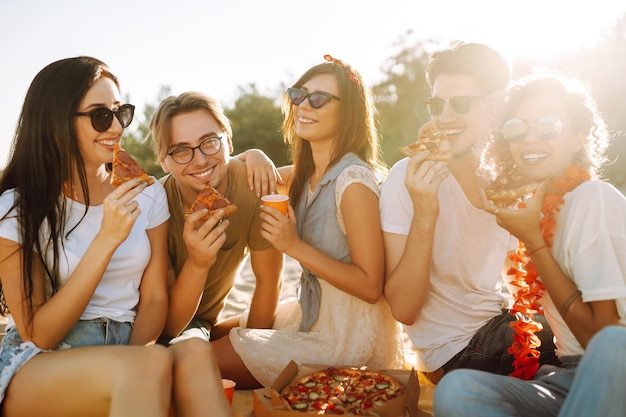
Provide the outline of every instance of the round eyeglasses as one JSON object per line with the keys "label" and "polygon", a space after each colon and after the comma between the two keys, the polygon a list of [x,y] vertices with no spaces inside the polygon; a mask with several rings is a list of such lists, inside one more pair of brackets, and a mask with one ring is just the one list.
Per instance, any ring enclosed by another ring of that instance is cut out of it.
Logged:
{"label": "round eyeglasses", "polygon": [[203,140],[199,145],[194,147],[182,146],[178,147],[167,154],[169,156],[178,164],[186,164],[192,161],[195,155],[195,150],[198,149],[204,156],[212,156],[220,151],[222,144],[222,136],[212,136]]}
{"label": "round eyeglasses", "polygon": [[125,128],[129,126],[133,119],[135,106],[131,104],[124,104],[114,111],[105,107],[99,107],[88,112],[78,112],[74,114],[77,116],[90,116],[92,127],[99,132],[106,132],[112,125],[114,116],[117,118],[123,128]]}
{"label": "round eyeglasses", "polygon": [[549,140],[554,138],[561,133],[565,125],[557,116],[551,115],[544,115],[537,119],[535,124],[529,124],[518,118],[513,118],[506,121],[503,125],[501,131],[502,137],[509,142],[514,143],[521,142],[527,137],[530,127],[534,127],[537,136],[543,140]]}

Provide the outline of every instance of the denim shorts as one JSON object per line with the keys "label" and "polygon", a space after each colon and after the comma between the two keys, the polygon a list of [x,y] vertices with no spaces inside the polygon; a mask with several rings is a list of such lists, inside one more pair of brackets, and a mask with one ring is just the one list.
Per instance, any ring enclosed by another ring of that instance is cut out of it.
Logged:
{"label": "denim shorts", "polygon": [[[124,345],[128,344],[132,330],[132,323],[125,323],[103,318],[93,320],[77,322],[65,339],[58,345],[56,350],[82,346],[101,345]],[[0,345],[0,403],[3,399],[5,392],[13,376],[23,364],[42,351],[31,342],[24,342],[14,326],[5,335]]]}
{"label": "denim shorts", "polygon": [[[132,323],[115,321],[110,319],[100,318],[99,319],[78,321],[61,343],[57,346],[56,350],[84,346],[117,345],[128,345],[133,326]],[[12,328],[7,334],[3,341],[3,345],[8,345],[19,346],[23,341],[15,328]]]}
{"label": "denim shorts", "polygon": [[106,345],[128,345],[133,326],[130,322],[119,322],[114,320],[102,318],[91,320],[82,320],[77,323],[59,346],[57,349],[83,346]]}

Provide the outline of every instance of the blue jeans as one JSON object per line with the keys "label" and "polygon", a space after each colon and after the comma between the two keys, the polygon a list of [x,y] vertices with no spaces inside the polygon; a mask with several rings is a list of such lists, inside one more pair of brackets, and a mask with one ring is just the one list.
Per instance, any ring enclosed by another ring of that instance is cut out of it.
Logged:
{"label": "blue jeans", "polygon": [[[56,349],[65,349],[82,346],[107,345],[127,345],[129,341],[132,330],[132,323],[123,322],[119,322],[109,319],[102,318],[91,320],[82,320],[77,322],[70,332],[59,345]],[[11,345],[20,345],[23,341],[14,327],[5,336],[3,343]]]}
{"label": "blue jeans", "polygon": [[626,328],[619,326],[610,326],[603,329],[592,338],[578,367],[572,386],[560,412],[559,417],[580,417],[584,416],[621,417],[626,416]]}
{"label": "blue jeans", "polygon": [[621,327],[607,327],[596,334],[589,344],[581,362],[577,364],[579,357],[563,358],[563,367],[545,365],[541,367],[536,378],[530,381],[473,370],[457,370],[443,377],[435,390],[434,399],[434,417],[461,416],[471,416],[490,417],[494,416],[545,417],[595,417],[626,416],[626,329]]}
{"label": "blue jeans", "polygon": [[[481,328],[473,337],[465,348],[441,367],[445,373],[456,369],[475,369],[508,376],[513,370],[513,355],[507,352],[513,341],[513,332],[510,324],[517,319],[510,314],[508,310],[504,310],[501,315],[494,317]],[[543,330],[535,334],[541,339],[541,346],[537,349],[541,352],[540,359],[540,364],[559,365],[561,364],[556,356],[553,338],[553,333],[543,316],[537,315],[534,319],[542,324]]]}

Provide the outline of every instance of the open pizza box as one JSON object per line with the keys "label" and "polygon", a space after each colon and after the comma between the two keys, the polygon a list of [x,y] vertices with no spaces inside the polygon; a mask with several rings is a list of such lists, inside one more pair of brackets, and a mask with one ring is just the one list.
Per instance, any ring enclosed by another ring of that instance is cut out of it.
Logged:
{"label": "open pizza box", "polygon": [[[328,367],[328,365],[303,364],[300,368],[295,362],[291,361],[277,378],[271,387],[258,389],[253,392],[253,411],[255,417],[301,417],[306,414],[315,415],[311,413],[290,410],[284,405],[279,393],[296,378]],[[389,401],[384,405],[370,410],[366,415],[376,417],[424,417],[429,415],[417,409],[420,388],[415,370],[386,370],[384,371],[399,379],[405,386],[404,394]]]}

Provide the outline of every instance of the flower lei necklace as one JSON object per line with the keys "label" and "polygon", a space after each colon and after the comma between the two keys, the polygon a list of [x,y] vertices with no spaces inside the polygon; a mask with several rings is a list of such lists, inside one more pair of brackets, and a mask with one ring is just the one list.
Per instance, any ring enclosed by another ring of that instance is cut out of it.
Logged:
{"label": "flower lei necklace", "polygon": [[[508,271],[508,275],[513,275],[513,279],[510,283],[518,289],[514,295],[515,301],[511,309],[510,313],[518,318],[512,324],[514,341],[507,351],[514,355],[513,365],[514,369],[510,376],[526,380],[532,378],[538,370],[540,353],[536,348],[541,345],[541,340],[534,334],[542,329],[542,325],[534,320],[535,314],[544,314],[538,303],[545,288],[539,277],[537,270],[528,250],[522,242],[518,242],[518,247],[510,258],[515,265]],[[554,180],[547,189],[542,205],[540,227],[546,246],[551,249],[553,241],[553,230],[556,224],[556,216],[564,202],[563,195],[574,189],[581,183],[590,179],[589,172],[575,166],[569,166],[563,176]]]}

